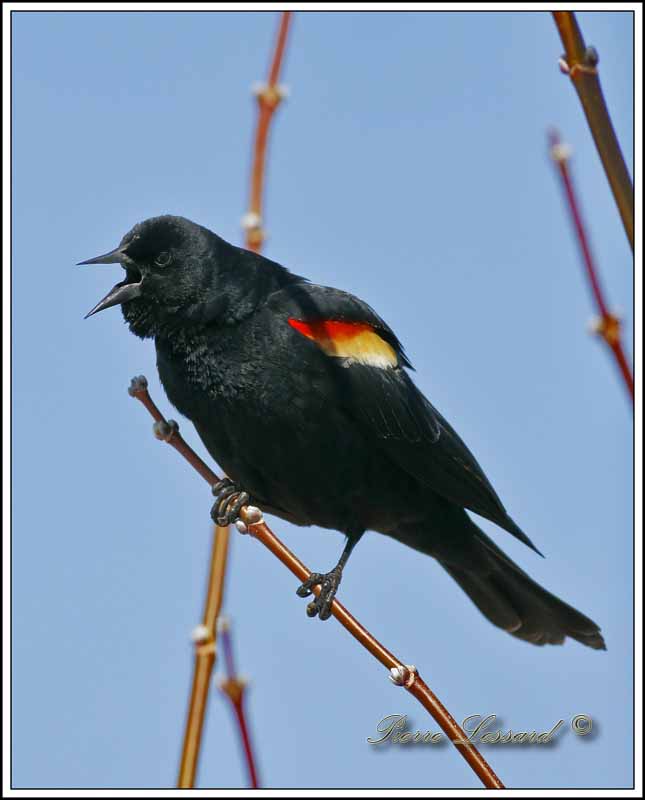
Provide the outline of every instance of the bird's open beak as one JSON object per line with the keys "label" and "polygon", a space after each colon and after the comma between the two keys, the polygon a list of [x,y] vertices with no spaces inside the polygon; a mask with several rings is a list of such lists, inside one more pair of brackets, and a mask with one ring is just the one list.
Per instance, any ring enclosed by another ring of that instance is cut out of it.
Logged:
{"label": "bird's open beak", "polygon": [[[110,291],[85,317],[85,319],[103,310],[113,306],[118,305],[140,296],[141,292],[141,280],[138,282],[132,282],[127,280],[116,284]],[[79,265],[123,263],[128,260],[123,248],[119,247],[103,255],[80,262]],[[127,264],[128,268],[131,266],[131,262]]]}

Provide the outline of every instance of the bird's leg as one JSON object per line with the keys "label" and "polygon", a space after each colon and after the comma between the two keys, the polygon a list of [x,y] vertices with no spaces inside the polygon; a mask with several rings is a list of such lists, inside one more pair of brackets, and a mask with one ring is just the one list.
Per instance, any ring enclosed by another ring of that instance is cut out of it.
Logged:
{"label": "bird's leg", "polygon": [[309,617],[319,616],[320,620],[327,620],[331,615],[331,606],[341,581],[343,569],[354,547],[361,537],[363,532],[348,535],[345,547],[337,564],[330,572],[324,574],[312,572],[309,577],[297,590],[298,597],[307,597],[313,594],[313,586],[320,586],[320,594],[310,602],[306,610]]}
{"label": "bird's leg", "polygon": [[232,481],[228,478],[224,478],[212,486],[212,493],[217,498],[211,510],[211,517],[216,524],[222,527],[233,524],[239,517],[240,512],[243,506],[249,503],[249,494],[241,489]]}

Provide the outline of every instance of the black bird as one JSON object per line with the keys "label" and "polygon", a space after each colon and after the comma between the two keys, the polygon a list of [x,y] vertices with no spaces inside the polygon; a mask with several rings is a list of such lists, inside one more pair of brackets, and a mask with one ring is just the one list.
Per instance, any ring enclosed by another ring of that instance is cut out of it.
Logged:
{"label": "black bird", "polygon": [[308,605],[307,614],[327,619],[349,554],[366,530],[378,531],[437,559],[490,621],[515,636],[538,645],[562,643],[567,636],[595,649],[606,648],[597,624],[537,584],[494,544],[468,516],[466,509],[492,521],[539,553],[508,514],[473,455],[449,424],[416,387],[407,371],[412,368],[396,335],[367,304],[347,292],[313,284],[264,257],[229,244],[209,230],[181,217],[161,215],[136,225],[112,252],[80,263],[121,263],[126,275],[88,315],[119,304],[133,334],[155,340],[159,376],[172,405],[193,422],[202,441],[229,478],[215,487],[214,517],[224,523],[232,521],[247,501],[298,526],[316,525],[345,533],[347,541],[337,567],[325,574],[314,573],[297,591],[304,598],[319,584],[320,596]]}

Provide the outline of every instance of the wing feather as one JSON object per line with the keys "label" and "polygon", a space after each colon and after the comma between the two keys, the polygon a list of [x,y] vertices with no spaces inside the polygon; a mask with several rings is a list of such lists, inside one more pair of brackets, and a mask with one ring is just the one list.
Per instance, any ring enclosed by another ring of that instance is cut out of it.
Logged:
{"label": "wing feather", "polygon": [[[302,335],[310,339],[323,352],[327,363],[336,365],[332,372],[338,384],[338,396],[348,415],[363,429],[368,440],[379,444],[403,470],[447,500],[495,522],[533,549],[539,551],[507,514],[498,496],[473,455],[451,426],[416,387],[405,368],[413,369],[396,335],[367,304],[347,293],[313,284],[299,284],[280,292],[280,311],[288,311],[288,323]],[[328,339],[333,337],[333,322],[361,326],[382,339],[394,356],[378,365],[347,354],[349,350],[330,346]]]}

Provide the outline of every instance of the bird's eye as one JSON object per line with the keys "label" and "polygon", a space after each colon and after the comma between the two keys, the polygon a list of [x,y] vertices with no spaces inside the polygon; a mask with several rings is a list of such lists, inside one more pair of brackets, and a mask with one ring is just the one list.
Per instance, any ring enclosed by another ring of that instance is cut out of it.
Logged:
{"label": "bird's eye", "polygon": [[172,254],[168,251],[163,251],[156,257],[154,262],[156,266],[163,267],[167,266],[171,263],[172,259]]}

